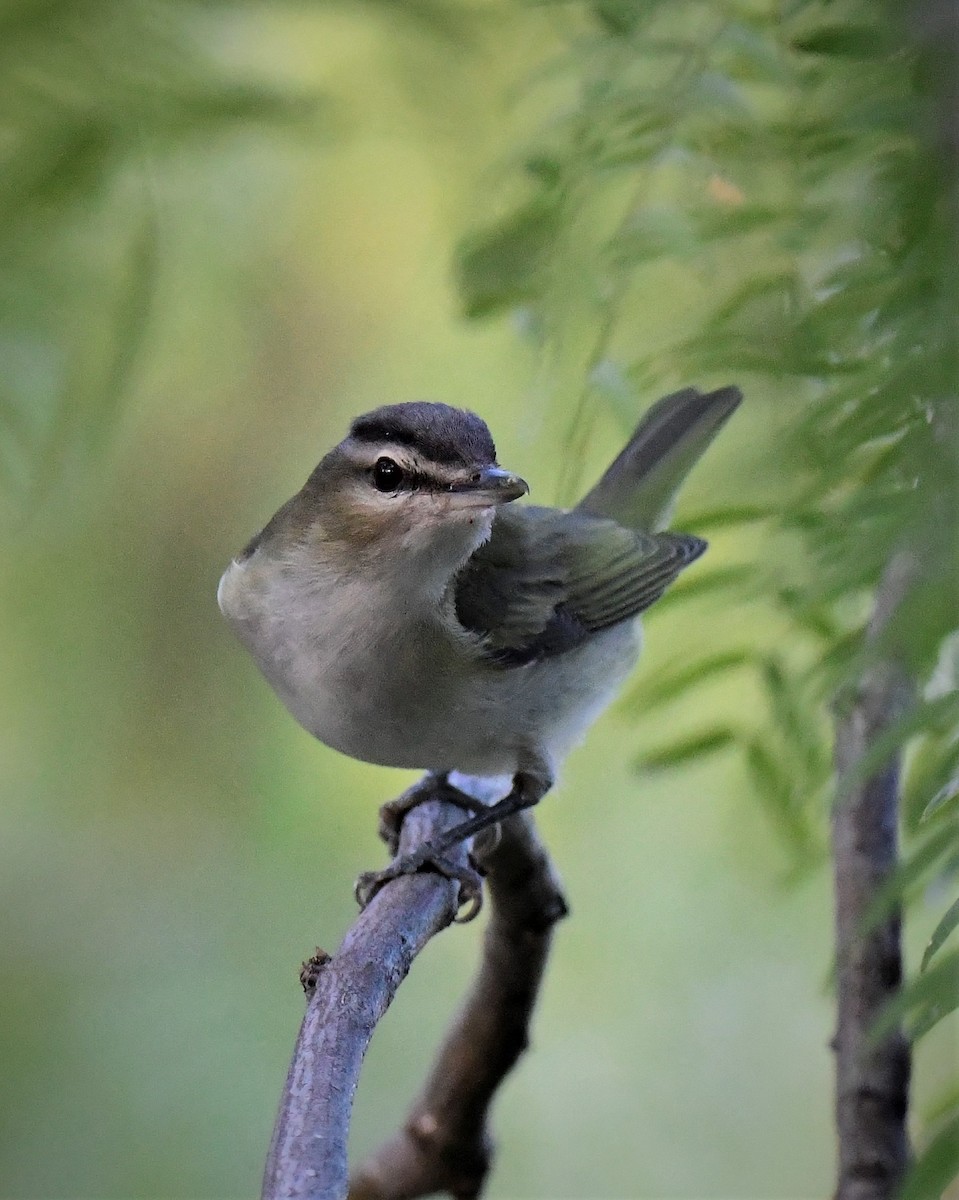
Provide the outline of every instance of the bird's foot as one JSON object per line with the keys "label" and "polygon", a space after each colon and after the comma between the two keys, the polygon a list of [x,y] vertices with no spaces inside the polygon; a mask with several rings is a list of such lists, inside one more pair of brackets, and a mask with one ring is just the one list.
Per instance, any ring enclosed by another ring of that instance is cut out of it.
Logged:
{"label": "bird's foot", "polygon": [[456,864],[434,849],[431,843],[427,842],[416,850],[395,860],[382,870],[365,872],[358,877],[353,891],[361,909],[365,908],[385,884],[403,876],[432,871],[459,884],[457,900],[457,914],[453,919],[460,924],[473,920],[482,907],[482,878],[473,866]]}
{"label": "bird's foot", "polygon": [[472,814],[480,813],[487,806],[452,785],[445,775],[431,775],[415,784],[399,797],[382,805],[379,812],[379,837],[386,843],[391,855],[395,857],[398,852],[400,834],[404,818],[414,807],[431,800],[441,800],[454,805]]}
{"label": "bird's foot", "polygon": [[[384,884],[395,878],[431,869],[460,883],[458,907],[465,907],[465,913],[454,918],[462,924],[476,917],[482,905],[481,877],[474,865],[464,867],[450,862],[445,853],[465,839],[485,835],[484,841],[498,837],[496,827],[501,821],[536,804],[552,784],[552,775],[546,769],[522,771],[515,776],[510,793],[495,803],[487,805],[452,786],[445,776],[433,776],[381,809],[381,827],[386,826],[386,839],[393,848],[398,843],[398,829],[404,815],[417,805],[431,798],[446,800],[470,811],[473,815],[466,820],[438,834],[414,851],[399,858],[382,871],[365,873],[359,877],[355,889],[357,901],[364,908]],[[487,854],[493,846],[485,845],[482,850]],[[395,823],[397,827],[395,838],[391,828]]]}

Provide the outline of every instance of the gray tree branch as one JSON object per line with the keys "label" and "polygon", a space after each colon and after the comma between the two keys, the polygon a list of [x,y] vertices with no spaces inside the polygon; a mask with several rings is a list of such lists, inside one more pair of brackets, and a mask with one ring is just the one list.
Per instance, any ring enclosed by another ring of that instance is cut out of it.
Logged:
{"label": "gray tree branch", "polygon": [[351,1183],[350,1200],[407,1200],[443,1190],[460,1200],[478,1196],[491,1162],[492,1144],[487,1125],[488,1111],[496,1090],[527,1045],[529,1024],[550,946],[553,924],[567,913],[566,903],[548,856],[529,815],[524,812],[504,823],[499,844],[484,857],[492,912],[484,940],[480,966],[473,986],[452,1024],[421,1093],[413,1105],[402,1129],[363,1164]]}
{"label": "gray tree branch", "polygon": [[[503,824],[500,843],[485,856],[491,912],[478,975],[446,1038],[422,1092],[401,1131],[361,1166],[348,1190],[351,1200],[407,1200],[441,1190],[463,1198],[478,1196],[493,1153],[486,1119],[495,1091],[527,1043],[529,1023],[550,944],[552,926],[567,910],[548,856],[527,813]],[[363,1058],[375,1029],[420,949],[455,918],[457,885],[437,874],[425,873],[389,882],[360,914],[334,957],[319,953],[305,968],[308,1003],[282,1096],[264,1176],[263,1200],[342,1200],[347,1194],[347,1140],[353,1101]],[[404,820],[398,853],[405,854],[462,819],[460,808],[432,798],[412,810]],[[429,776],[416,789],[430,788]],[[465,863],[466,846],[456,850]]]}
{"label": "gray tree branch", "polygon": [[879,923],[866,924],[878,894],[895,869],[898,861],[899,783],[898,756],[871,777],[859,781],[857,768],[873,745],[901,712],[909,687],[886,633],[917,572],[914,557],[902,553],[891,561],[879,585],[867,637],[874,656],[837,728],[836,761],[839,784],[833,815],[833,849],[836,922],[838,1017],[834,1046],[836,1054],[836,1112],[839,1152],[836,1200],[891,1200],[902,1180],[910,1157],[907,1126],[911,1050],[901,1029],[897,1028],[877,1042],[870,1034],[881,1010],[900,987],[902,974],[901,923],[898,907]]}

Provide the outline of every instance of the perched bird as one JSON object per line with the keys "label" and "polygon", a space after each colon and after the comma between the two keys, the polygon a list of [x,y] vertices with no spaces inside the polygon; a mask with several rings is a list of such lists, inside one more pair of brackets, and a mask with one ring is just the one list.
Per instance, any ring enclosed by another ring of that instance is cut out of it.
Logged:
{"label": "perched bird", "polygon": [[[320,741],[359,760],[395,767],[429,769],[444,780],[448,772],[514,778],[510,794],[364,882],[367,896],[383,880],[430,865],[461,880],[461,899],[479,907],[475,874],[450,869],[442,854],[458,841],[540,800],[551,787],[559,762],[613,697],[637,659],[641,637],[637,618],[707,546],[702,539],[682,533],[660,532],[680,482],[742,399],[738,388],[726,387],[705,395],[691,388],[663,398],[648,411],[625,448],[586,497],[573,510],[510,504],[529,490],[524,480],[498,466],[492,436],[479,416],[443,404],[419,402],[385,406],[354,420],[347,437],[323,458],[303,486],[232,561],[219,582],[218,601],[223,614],[292,715]],[[476,810],[476,803],[458,794],[463,807]]]}

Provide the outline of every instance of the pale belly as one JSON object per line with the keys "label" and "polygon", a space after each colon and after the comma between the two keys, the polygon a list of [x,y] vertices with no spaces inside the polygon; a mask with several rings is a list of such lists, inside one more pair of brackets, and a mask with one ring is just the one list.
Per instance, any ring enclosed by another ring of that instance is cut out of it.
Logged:
{"label": "pale belly", "polygon": [[[479,660],[474,648],[456,642],[442,626],[404,617],[392,634],[368,619],[372,598],[368,583],[354,595],[341,585],[324,596],[311,595],[303,605],[291,604],[271,579],[267,584],[232,566],[221,581],[219,598],[224,614],[294,718],[320,741],[352,757],[379,765],[483,775],[513,774],[534,758],[547,760],[553,768],[611,700],[634,663],[638,650],[638,624],[630,621],[594,636],[589,642],[566,655],[506,670]],[[319,608],[323,608],[322,633],[316,628]]]}

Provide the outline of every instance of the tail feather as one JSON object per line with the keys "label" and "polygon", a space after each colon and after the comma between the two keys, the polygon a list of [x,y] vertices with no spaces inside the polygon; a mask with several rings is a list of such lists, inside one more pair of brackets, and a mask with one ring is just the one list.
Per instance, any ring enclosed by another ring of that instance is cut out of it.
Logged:
{"label": "tail feather", "polygon": [[661,529],[667,522],[675,495],[688,473],[704,452],[718,431],[742,400],[742,392],[734,385],[704,394],[692,387],[664,397],[651,407],[641,420],[628,444],[577,508],[591,515],[612,518],[626,527],[651,531]]}

